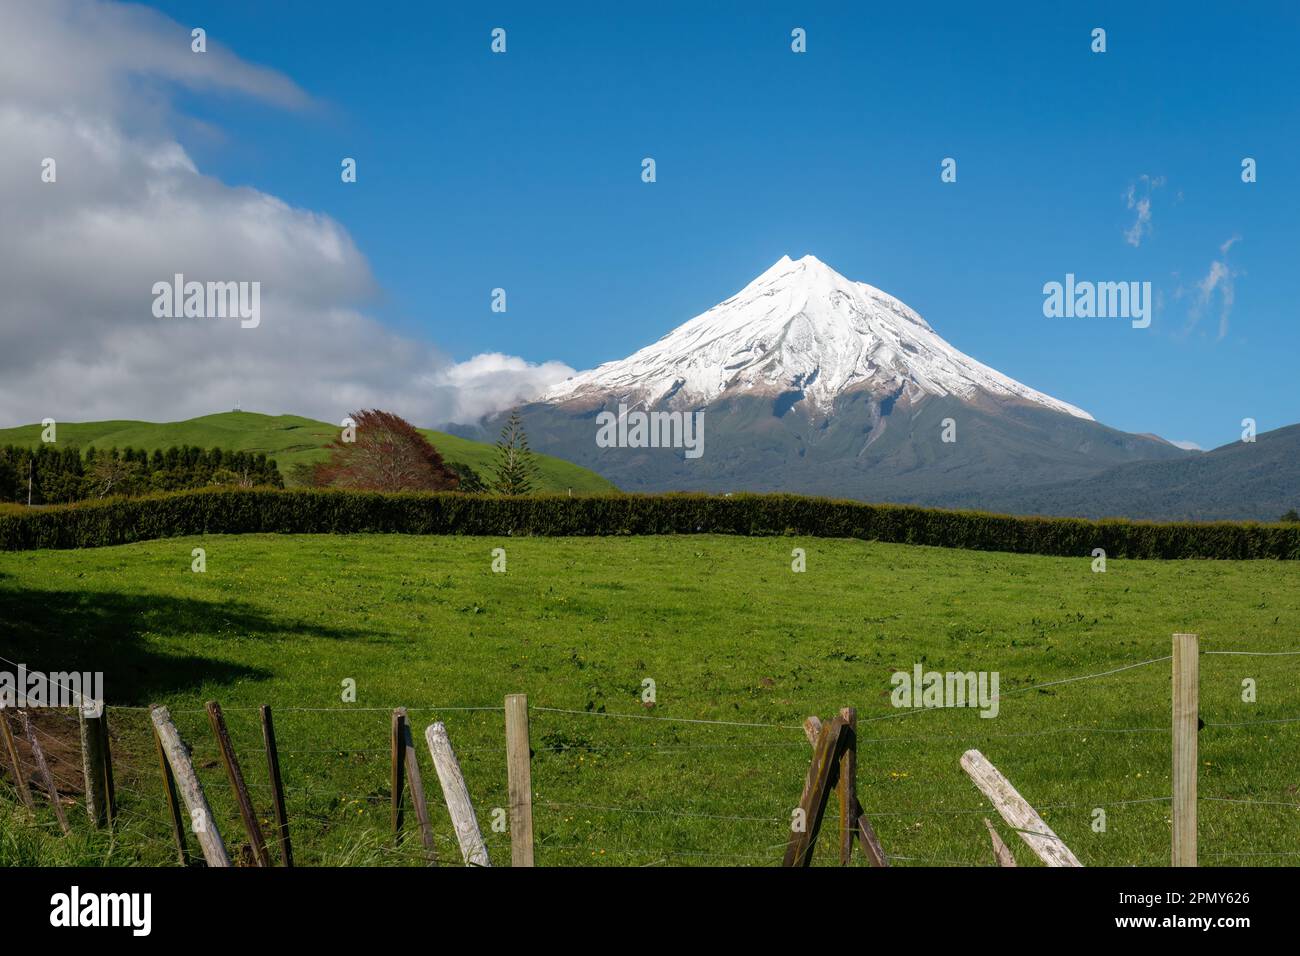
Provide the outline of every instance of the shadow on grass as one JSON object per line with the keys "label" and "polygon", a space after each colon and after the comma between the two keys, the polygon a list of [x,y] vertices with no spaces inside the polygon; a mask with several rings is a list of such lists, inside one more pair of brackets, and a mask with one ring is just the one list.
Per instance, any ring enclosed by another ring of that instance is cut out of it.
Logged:
{"label": "shadow on grass", "polygon": [[[115,592],[39,590],[20,589],[0,573],[0,656],[36,671],[103,671],[107,702],[122,705],[146,705],[165,695],[191,691],[204,684],[267,679],[274,675],[269,670],[191,654],[171,654],[152,647],[144,635],[163,638],[202,635],[209,637],[257,635],[265,638],[298,635],[344,639],[366,638],[365,631],[322,627],[318,624],[272,617],[245,603],[229,601],[211,602],[152,594],[127,594]],[[0,661],[0,668],[12,670],[11,666]]]}

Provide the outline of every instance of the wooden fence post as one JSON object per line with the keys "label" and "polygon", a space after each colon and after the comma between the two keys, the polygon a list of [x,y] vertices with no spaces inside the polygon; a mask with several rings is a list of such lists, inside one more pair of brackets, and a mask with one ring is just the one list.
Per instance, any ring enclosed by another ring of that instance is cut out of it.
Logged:
{"label": "wooden fence post", "polygon": [[856,708],[846,707],[839,712],[845,724],[841,734],[841,755],[839,772],[840,832],[840,866],[847,866],[851,864],[854,838],[859,814],[856,788]]}
{"label": "wooden fence post", "polygon": [[[847,845],[850,855],[854,838],[872,867],[889,867],[888,858],[857,797],[856,788],[856,710],[852,708],[842,708],[841,715],[849,725],[845,730],[852,730],[851,745],[852,766],[846,773],[852,782],[848,805],[852,808],[849,817],[849,825],[853,832],[852,838],[844,841],[842,849]],[[815,753],[818,739],[824,727],[821,719],[814,715],[806,718],[803,724],[805,734]],[[812,769],[811,766],[800,801],[802,807],[812,785]],[[840,773],[844,775],[847,752],[841,759]],[[841,828],[844,826],[844,803],[841,801]],[[841,799],[843,802],[843,779],[841,779]],[[841,857],[841,865],[847,865]]]}
{"label": "wooden fence post", "polygon": [[256,865],[262,867],[270,867],[269,854],[232,744],[220,705],[215,700],[207,702],[206,707],[211,726],[218,743],[222,761],[231,787],[235,797]]}
{"label": "wooden fence post", "polygon": [[418,752],[413,739],[405,709],[402,708],[403,717],[402,726],[403,735],[407,785],[411,792],[413,805],[420,828],[428,866],[437,866],[437,856],[436,845],[418,761]]}
{"label": "wooden fence post", "polygon": [[792,830],[782,866],[809,866],[833,781],[838,767],[840,740],[845,723],[843,717],[837,717],[818,734],[816,749],[811,763],[799,809],[802,813],[803,831]]}
{"label": "wooden fence post", "polygon": [[260,715],[276,820],[278,841],[281,853],[281,864],[288,869],[293,867],[292,849],[281,773],[271,707],[267,705],[260,705]]}
{"label": "wooden fence post", "polygon": [[223,842],[216,822],[183,742],[165,707],[155,706],[150,712],[161,748],[170,767],[179,792],[191,816],[191,827],[195,832],[205,859],[210,867],[231,867],[231,861]]}
{"label": "wooden fence post", "polygon": [[411,733],[408,713],[405,707],[394,708],[392,716],[391,772],[392,798],[392,821],[395,845],[400,841],[403,821],[403,799],[405,787],[409,787],[429,866],[437,866],[436,847],[415,746]]}
{"label": "wooden fence post", "polygon": [[442,722],[435,722],[426,729],[426,739],[435,767],[466,866],[490,866],[490,862],[469,794],[449,739],[445,726]]}
{"label": "wooden fence post", "polygon": [[1199,655],[1198,636],[1194,634],[1173,634],[1172,690],[1172,866],[1197,867],[1197,802],[1199,694]]}
{"label": "wooden fence post", "polygon": [[857,808],[858,813],[857,822],[859,844],[873,867],[889,867],[888,857],[884,850],[867,817],[859,804]]}
{"label": "wooden fence post", "polygon": [[534,845],[531,791],[531,757],[527,697],[522,694],[505,696],[505,719],[509,800],[509,817],[511,832],[511,861],[513,867],[532,867],[534,863]]}
{"label": "wooden fence post", "polygon": [[811,715],[804,720],[803,725],[804,733],[810,745],[814,748],[816,747],[817,739],[821,732],[822,728],[822,721],[817,715]]}
{"label": "wooden fence post", "polygon": [[175,779],[165,753],[162,739],[155,725],[154,736],[164,782],[164,786],[172,825],[174,839],[177,847],[179,863],[183,867],[190,867],[191,861],[185,836],[185,826]]}
{"label": "wooden fence post", "polygon": [[[817,742],[823,728],[822,720],[814,714],[805,719],[803,726],[804,732],[815,756],[817,748]],[[803,789],[801,793],[798,806],[803,805],[812,786],[813,776],[813,766],[810,762],[810,767],[806,775]]]}
{"label": "wooden fence post", "polygon": [[36,737],[31,721],[24,710],[18,711],[25,737],[32,751],[34,762],[45,786],[62,832],[66,836],[70,834],[71,830],[63,810],[59,793],[40,744]]}
{"label": "wooden fence post", "polygon": [[1007,824],[1017,831],[1025,842],[1046,865],[1054,867],[1076,867],[1082,865],[1070,850],[1012,785],[978,750],[972,749],[963,754],[959,762],[975,784],[993,804]]}
{"label": "wooden fence post", "polygon": [[96,723],[101,737],[101,752],[103,760],[103,786],[107,816],[110,826],[114,823],[117,813],[116,795],[108,720],[108,705],[100,702],[100,716]]}
{"label": "wooden fence post", "polygon": [[399,842],[403,821],[403,805],[405,762],[405,735],[403,726],[406,719],[406,712],[404,708],[396,708],[392,713],[391,724],[390,757],[391,823],[394,843]]}
{"label": "wooden fence post", "polygon": [[103,745],[105,738],[98,725],[102,717],[102,709],[99,716],[88,716],[83,710],[78,709],[79,732],[82,755],[83,781],[86,811],[94,827],[102,827],[107,819],[107,796],[105,788]]}
{"label": "wooden fence post", "polygon": [[35,809],[34,801],[25,778],[5,709],[0,708],[0,735],[3,739],[4,746],[14,775],[16,788],[23,803],[30,811]]}

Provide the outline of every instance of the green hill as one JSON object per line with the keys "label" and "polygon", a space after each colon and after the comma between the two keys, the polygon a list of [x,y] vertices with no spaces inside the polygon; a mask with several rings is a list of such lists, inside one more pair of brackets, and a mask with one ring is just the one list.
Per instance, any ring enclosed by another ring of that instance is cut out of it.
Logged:
{"label": "green hill", "polygon": [[[264,453],[275,459],[288,483],[290,468],[297,463],[321,461],[326,457],[325,446],[340,434],[337,426],[294,415],[270,416],[251,412],[227,412],[171,423],[120,420],[80,423],[57,423],[57,444],[85,448],[134,447],[149,450],[185,445]],[[556,492],[595,493],[617,490],[613,484],[592,471],[552,456],[538,455],[538,491]],[[427,429],[420,430],[448,461],[468,465],[488,480],[495,457],[494,446]],[[0,430],[0,445],[39,445],[41,426],[34,424]]]}

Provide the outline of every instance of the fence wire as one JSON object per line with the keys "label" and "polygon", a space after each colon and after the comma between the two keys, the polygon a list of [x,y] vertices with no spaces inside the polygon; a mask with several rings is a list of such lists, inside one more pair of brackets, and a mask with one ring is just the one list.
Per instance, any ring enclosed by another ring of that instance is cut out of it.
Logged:
{"label": "fence wire", "polygon": [[[685,860],[716,860],[738,865],[778,865],[784,840],[763,852],[710,850],[659,842],[610,840],[603,831],[589,830],[586,841],[574,840],[563,820],[546,825],[545,818],[574,812],[658,820],[653,832],[670,837],[672,820],[707,828],[717,824],[763,827],[778,836],[791,822],[787,811],[718,813],[675,806],[642,806],[618,800],[590,801],[560,799],[540,793],[563,783],[563,777],[551,777],[544,758],[687,756],[694,754],[788,753],[797,768],[811,751],[801,723],[614,712],[533,704],[528,709],[543,721],[552,717],[641,722],[646,726],[680,725],[724,732],[764,731],[789,734],[792,740],[710,741],[657,740],[628,743],[553,741],[533,730],[535,815],[543,822],[536,839],[539,861],[572,857],[619,858],[644,867]],[[419,866],[428,862],[407,801],[405,835],[395,842],[389,828],[388,747],[375,745],[389,734],[388,720],[375,720],[370,741],[334,747],[306,746],[277,721],[281,758],[308,758],[308,763],[286,767],[285,792],[296,846],[310,834],[336,827],[340,812],[370,814],[368,825],[355,831],[355,848],[337,847],[315,855],[320,862],[382,861]],[[122,838],[146,846],[153,860],[174,862],[176,854],[147,707],[109,705],[117,802],[115,826]],[[884,776],[875,747],[1075,736],[1080,746],[1126,735],[1169,734],[1169,726],[1087,726],[1065,724],[1015,732],[970,731],[913,735],[858,736],[860,770]],[[31,720],[32,733],[46,752],[51,776],[79,830],[88,827],[86,813],[72,814],[82,795],[81,765],[67,754],[79,740],[76,713]],[[222,817],[221,830],[237,846],[244,837],[207,727],[205,707],[171,707],[173,720],[183,721],[197,770]],[[265,749],[255,706],[224,707],[250,792],[256,794],[266,843],[276,855],[275,829],[270,817],[272,785],[265,777]],[[504,788],[504,746],[477,743],[483,733],[474,733],[470,745],[455,748],[463,764],[486,758],[498,780],[473,792],[481,821],[495,808],[510,805]],[[990,806],[897,806],[870,800],[868,818],[896,819],[990,815]],[[1172,660],[1169,655],[1011,689],[996,696],[999,700],[1044,689],[1093,681]],[[1035,804],[1041,812],[1169,805],[1173,797],[1161,796]],[[988,860],[906,851],[885,853],[891,864],[989,866]],[[1257,796],[1200,795],[1203,803],[1287,811],[1300,809],[1300,803]],[[296,714],[391,714],[393,707],[274,705],[275,718]],[[440,704],[403,705],[408,713],[479,715],[502,714],[504,706],[478,703]],[[1300,723],[1300,715],[1239,721],[1204,721],[1209,729],[1260,730]],[[31,758],[19,753],[18,771],[28,782],[39,811],[50,800],[44,781]],[[1283,859],[1300,852],[1261,850],[1203,852],[1204,859]],[[463,865],[456,839],[445,831],[434,833],[440,865]],[[23,813],[6,754],[0,753],[8,817]],[[1300,656],[1300,650],[1268,651],[1202,650],[1202,656],[1273,658]],[[509,835],[486,828],[483,837],[498,859],[508,852]],[[790,792],[802,780],[778,768],[767,792]],[[352,780],[368,780],[372,787],[341,786],[333,770],[341,762],[355,767]],[[858,717],[859,725],[928,713],[939,708]],[[32,822],[50,834],[58,831],[40,812]],[[900,841],[921,826],[918,822],[890,835]],[[426,770],[426,791],[435,776]],[[681,840],[700,837],[682,832]]]}

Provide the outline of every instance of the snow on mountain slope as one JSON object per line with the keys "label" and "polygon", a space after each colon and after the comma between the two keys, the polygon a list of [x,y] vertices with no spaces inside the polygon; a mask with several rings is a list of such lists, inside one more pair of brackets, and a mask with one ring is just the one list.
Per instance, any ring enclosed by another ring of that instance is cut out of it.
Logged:
{"label": "snow on mountain slope", "polygon": [[1089,413],[1024,385],[958,351],[937,335],[925,320],[899,300],[867,284],[849,280],[810,254],[794,262],[786,255],[735,295],[628,357],[573,376],[542,394],[540,402],[557,403],[599,395],[652,406],[698,407],[725,395],[779,395],[802,391],[801,407],[827,414],[840,394],[864,388],[879,396],[899,396],[915,401],[927,395],[952,395],[969,401],[983,392],[999,398],[1023,400],[1090,421]]}

